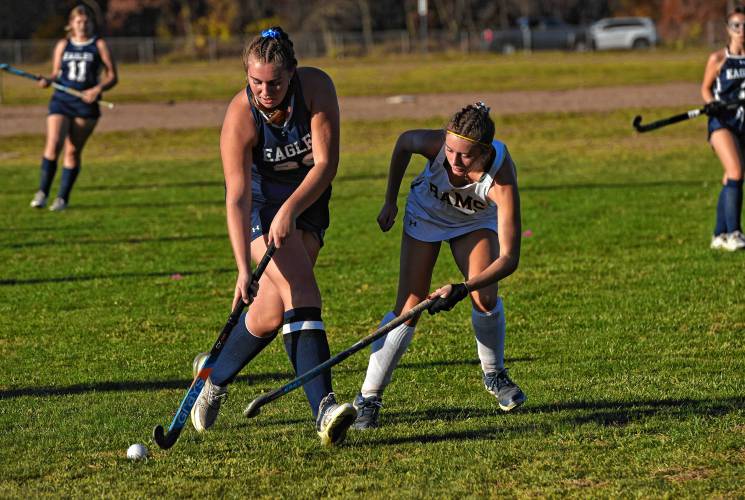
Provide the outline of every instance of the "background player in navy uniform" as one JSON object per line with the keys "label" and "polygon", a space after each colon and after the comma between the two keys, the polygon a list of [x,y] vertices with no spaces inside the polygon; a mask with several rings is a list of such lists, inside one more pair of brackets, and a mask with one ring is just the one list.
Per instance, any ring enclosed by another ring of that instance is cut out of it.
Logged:
{"label": "background player in navy uniform", "polygon": [[67,29],[68,37],[59,41],[54,48],[52,76],[40,79],[39,85],[46,88],[53,80],[84,93],[82,99],[57,90],[53,94],[49,105],[46,142],[42,159],[39,189],[31,202],[31,207],[40,208],[46,206],[51,185],[57,169],[57,160],[64,145],[63,168],[58,194],[49,208],[54,211],[64,210],[68,204],[71,190],[80,171],[82,151],[98,120],[100,113],[97,102],[103,91],[112,88],[118,81],[114,62],[105,41],[94,35],[95,26],[92,12],[85,5],[79,5],[70,11]]}
{"label": "background player in navy uniform", "polygon": [[[272,241],[278,248],[259,284],[259,293],[248,314],[244,314],[226,344],[192,412],[192,421],[198,432],[213,426],[221,403],[227,397],[227,386],[244,366],[272,341],[280,327],[288,355],[297,374],[301,374],[331,357],[321,313],[321,297],[313,270],[329,220],[328,205],[339,159],[339,111],[335,88],[329,76],[317,68],[297,67],[292,42],[279,26],[264,31],[249,43],[242,57],[249,85],[234,97],[227,110],[221,134],[221,150],[226,188],[227,224],[238,271],[233,305],[249,299],[250,259],[258,262]],[[316,422],[316,429],[324,445],[342,442],[357,413],[351,404],[336,404],[329,371],[303,386]]]}
{"label": "background player in navy uniform", "polygon": [[[512,274],[518,266],[521,236],[520,208],[515,169],[505,145],[493,139],[495,126],[484,103],[478,103],[465,107],[454,115],[445,130],[409,130],[399,137],[392,155],[385,201],[378,217],[380,228],[386,232],[393,226],[397,213],[397,198],[403,176],[413,154],[422,155],[428,160],[424,171],[412,182],[403,223],[398,292],[395,308],[383,318],[381,325],[407,311],[427,297],[433,271],[442,241],[448,241],[454,258],[466,280],[461,283],[444,285],[430,295],[439,297],[430,308],[430,314],[451,309],[461,300],[470,295],[472,306],[472,320],[486,389],[497,398],[501,409],[508,411],[522,404],[526,398],[521,389],[510,379],[504,366],[505,321],[502,301],[498,294],[498,281]],[[394,369],[411,341],[416,324],[414,320],[393,330],[373,344],[365,380],[354,404],[360,413],[353,427],[360,429],[377,427],[383,391],[390,381]]]}
{"label": "background player in navy uniform", "polygon": [[711,54],[708,60],[701,88],[701,93],[709,112],[708,129],[709,141],[724,167],[723,186],[718,199],[716,215],[716,222],[711,244],[711,248],[728,250],[732,251],[745,249],[745,240],[741,226],[741,216],[743,193],[743,158],[745,142],[745,107],[741,106],[733,110],[723,109],[723,103],[745,99],[745,8],[738,6],[727,16],[727,29],[729,40],[726,47]]}

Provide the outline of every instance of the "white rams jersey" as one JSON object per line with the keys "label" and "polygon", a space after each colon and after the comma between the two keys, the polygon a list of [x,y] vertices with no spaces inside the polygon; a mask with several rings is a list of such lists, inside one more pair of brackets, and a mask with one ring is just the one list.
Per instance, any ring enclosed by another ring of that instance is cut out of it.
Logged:
{"label": "white rams jersey", "polygon": [[459,187],[454,186],[450,183],[446,169],[445,144],[432,162],[428,161],[423,172],[412,181],[411,190],[408,197],[404,222],[404,230],[415,239],[431,242],[448,240],[479,229],[490,229],[497,232],[497,207],[487,196],[497,172],[502,166],[506,152],[505,145],[499,141],[495,140],[491,144],[496,153],[493,162],[478,181]]}

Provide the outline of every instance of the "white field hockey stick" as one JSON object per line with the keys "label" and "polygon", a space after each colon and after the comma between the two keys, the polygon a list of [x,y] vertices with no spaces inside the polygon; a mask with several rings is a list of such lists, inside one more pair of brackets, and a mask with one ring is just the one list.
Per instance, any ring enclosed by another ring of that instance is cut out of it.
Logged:
{"label": "white field hockey stick", "polygon": [[[0,63],[0,70],[4,70],[12,74],[33,80],[38,81],[44,78],[42,76],[29,73],[4,63]],[[63,85],[53,80],[50,80],[51,86],[60,91],[82,99],[84,96],[83,92]],[[112,109],[115,105],[111,102],[100,100],[98,101],[98,103]]]}

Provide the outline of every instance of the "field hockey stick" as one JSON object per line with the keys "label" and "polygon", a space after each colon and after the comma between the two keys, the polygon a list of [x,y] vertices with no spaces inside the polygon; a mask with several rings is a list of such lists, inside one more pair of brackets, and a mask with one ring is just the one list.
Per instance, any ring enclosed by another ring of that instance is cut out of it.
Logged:
{"label": "field hockey stick", "polygon": [[[161,425],[157,425],[153,430],[153,439],[160,448],[165,450],[170,448],[175,444],[206,381],[210,374],[217,359],[233,329],[237,323],[246,304],[243,300],[239,300],[213,346],[206,361],[196,376],[181,403],[166,433]],[[258,281],[266,268],[275,250],[274,243],[271,243],[267,249],[265,254],[254,271],[249,286]]]}
{"label": "field hockey stick", "polygon": [[[45,78],[39,75],[32,74],[9,65],[5,63],[0,63],[0,69],[4,70],[14,75],[38,81]],[[60,91],[82,99],[84,96],[83,92],[63,85],[53,80],[49,80],[52,87]],[[115,106],[113,103],[103,100],[99,100],[98,103],[111,109]]]}
{"label": "field hockey stick", "polygon": [[698,109],[695,109],[663,119],[652,122],[648,124],[641,124],[642,117],[638,115],[634,118],[632,124],[636,131],[642,133],[654,130],[669,125],[697,117],[705,113],[703,107]]}
{"label": "field hockey stick", "polygon": [[259,414],[261,407],[296,389],[347,358],[357,352],[400,325],[419,315],[431,305],[437,299],[426,299],[418,304],[413,308],[382,326],[350,347],[284,385],[270,392],[256,398],[247,406],[243,413],[247,418],[252,418]]}
{"label": "field hockey stick", "polygon": [[[636,131],[641,133],[653,130],[676,123],[698,117],[698,116],[707,114],[705,106],[701,108],[695,109],[646,124],[641,124],[642,117],[638,115],[634,118],[632,124]],[[725,104],[723,109],[734,109],[745,104],[745,100],[737,100]]]}

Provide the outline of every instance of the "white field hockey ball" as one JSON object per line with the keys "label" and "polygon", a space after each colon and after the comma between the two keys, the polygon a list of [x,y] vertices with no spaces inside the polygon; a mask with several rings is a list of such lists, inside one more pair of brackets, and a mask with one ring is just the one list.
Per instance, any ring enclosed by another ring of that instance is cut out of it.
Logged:
{"label": "white field hockey ball", "polygon": [[148,449],[142,444],[137,443],[131,445],[127,450],[127,458],[131,460],[141,460],[147,458],[148,454]]}

